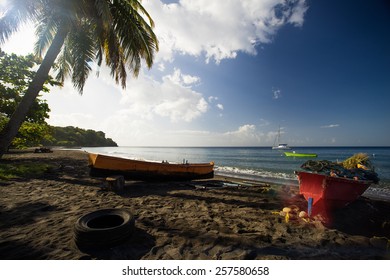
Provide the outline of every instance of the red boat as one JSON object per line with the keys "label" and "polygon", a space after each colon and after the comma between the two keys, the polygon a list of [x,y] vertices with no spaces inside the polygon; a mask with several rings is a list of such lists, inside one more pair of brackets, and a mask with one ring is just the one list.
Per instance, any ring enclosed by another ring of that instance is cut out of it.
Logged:
{"label": "red boat", "polygon": [[295,173],[298,175],[300,192],[309,203],[308,211],[312,216],[321,213],[325,214],[332,210],[343,207],[359,198],[366,190],[372,182],[367,180],[360,180],[338,177],[315,173],[299,171]]}

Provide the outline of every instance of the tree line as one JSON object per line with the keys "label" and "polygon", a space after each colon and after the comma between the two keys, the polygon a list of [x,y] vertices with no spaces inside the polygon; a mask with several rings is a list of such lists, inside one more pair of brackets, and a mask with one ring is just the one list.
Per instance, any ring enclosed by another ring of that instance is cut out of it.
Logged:
{"label": "tree line", "polygon": [[84,129],[76,127],[70,126],[65,127],[49,126],[50,133],[41,141],[41,145],[46,146],[52,146],[75,147],[95,147],[112,146],[116,147],[118,145],[110,138],[106,138],[105,133],[101,131],[96,131],[89,129]]}
{"label": "tree line", "polygon": [[[63,146],[67,147],[84,146],[118,146],[113,140],[105,137],[105,133],[101,131],[88,130],[71,126],[63,127],[50,126],[46,121],[49,116],[50,109],[45,99],[44,101],[39,95],[35,100],[17,133],[8,148],[21,148],[32,147],[41,145],[46,146]],[[14,54],[6,54],[0,50],[0,131],[4,128],[23,97],[24,93],[28,86],[31,79],[36,73],[32,70],[40,61],[32,55],[18,56]],[[43,92],[49,92],[49,86],[61,86],[61,83],[59,83],[49,76],[42,89]]]}

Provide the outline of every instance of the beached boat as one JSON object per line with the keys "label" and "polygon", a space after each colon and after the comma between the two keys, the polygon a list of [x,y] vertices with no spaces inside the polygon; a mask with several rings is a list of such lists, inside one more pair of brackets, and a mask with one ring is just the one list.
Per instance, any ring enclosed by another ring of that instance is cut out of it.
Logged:
{"label": "beached boat", "polygon": [[147,161],[135,160],[90,153],[89,158],[90,175],[94,177],[105,177],[115,175],[123,175],[127,179],[154,180],[186,180],[211,178],[215,175],[213,169],[214,165],[214,162],[206,163],[189,163],[177,164],[169,163],[165,161],[160,163]]}
{"label": "beached boat", "polygon": [[300,193],[305,197],[309,204],[308,208],[312,210],[312,215],[315,215],[319,213],[327,213],[335,209],[344,207],[359,198],[373,182],[368,180],[358,180],[340,177],[335,177],[327,175],[309,172],[297,171],[296,173],[298,177]]}
{"label": "beached boat", "polygon": [[280,141],[280,125],[279,127],[278,134],[275,139],[274,144],[272,148],[274,150],[288,150],[292,149],[288,146],[288,144],[283,143],[279,143]]}
{"label": "beached boat", "polygon": [[311,153],[297,153],[294,151],[290,152],[284,152],[285,156],[290,157],[317,157],[317,154]]}

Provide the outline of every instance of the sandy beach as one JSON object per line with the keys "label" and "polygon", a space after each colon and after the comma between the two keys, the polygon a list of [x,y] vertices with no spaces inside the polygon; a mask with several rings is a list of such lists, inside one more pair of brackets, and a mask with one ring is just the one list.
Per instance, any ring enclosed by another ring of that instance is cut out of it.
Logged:
{"label": "sandy beach", "polygon": [[[52,166],[45,174],[0,181],[0,259],[61,259],[130,259],[159,260],[164,259],[187,260],[280,259],[364,259],[390,259],[390,202],[362,197],[347,207],[334,213],[331,224],[323,225],[319,219],[304,220],[292,215],[288,222],[280,213],[284,206],[306,211],[306,202],[295,187],[285,186],[270,186],[264,183],[248,185],[237,183],[237,179],[221,178],[187,182],[147,182],[127,181],[123,192],[117,193],[103,188],[102,179],[90,178],[86,152],[55,149],[53,153],[16,152],[5,155],[0,164],[41,162]],[[77,219],[84,214],[104,208],[128,208],[135,216],[135,231],[128,240],[112,248],[80,250],[74,243],[74,226]],[[233,183],[223,185],[222,181]]]}

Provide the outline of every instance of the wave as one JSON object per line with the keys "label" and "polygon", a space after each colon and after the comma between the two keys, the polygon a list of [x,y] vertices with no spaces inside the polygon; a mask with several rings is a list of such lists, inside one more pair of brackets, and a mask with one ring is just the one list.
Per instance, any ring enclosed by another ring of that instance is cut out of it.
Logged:
{"label": "wave", "polygon": [[[225,176],[231,178],[235,178],[243,180],[248,180],[258,182],[263,182],[273,184],[294,186],[299,187],[299,183],[295,175],[296,174],[292,174],[280,172],[276,172],[261,170],[243,169],[235,167],[219,166],[214,168],[215,174],[219,176]],[[375,199],[390,201],[390,185],[387,180],[376,185],[372,185],[368,188],[364,194],[364,196]]]}
{"label": "wave", "polygon": [[[178,159],[178,155],[184,155],[196,162],[214,161],[219,163],[214,169],[216,175],[239,179],[263,182],[274,184],[283,185],[300,186],[294,172],[295,168],[302,163],[299,161],[277,156],[265,149],[250,149],[250,153],[258,151],[254,161],[252,157],[242,156],[242,147],[236,152],[231,149],[222,153],[219,148],[202,148],[201,151],[197,149],[181,150],[183,149],[176,150],[173,148],[156,148],[112,147],[83,147],[83,151],[92,152],[138,160],[161,162],[161,159],[167,160],[172,163],[182,163]],[[367,196],[376,197],[380,199],[384,199],[390,196],[390,173],[388,163],[389,154],[388,149],[381,153],[378,150],[366,152],[372,155],[375,151],[375,166],[381,180],[378,185],[372,185],[366,192]],[[333,158],[340,157],[340,152],[343,151],[342,157],[352,154],[361,150],[345,151],[342,149],[336,149],[324,148],[325,154],[321,155],[323,159],[333,160]],[[250,164],[250,167],[235,166],[236,163],[241,163]],[[202,149],[207,149],[206,153]],[[324,153],[321,149],[319,152]]]}
{"label": "wave", "polygon": [[293,185],[298,186],[298,181],[295,175],[282,172],[275,172],[263,170],[244,169],[235,167],[223,166],[216,166],[214,169],[215,174],[219,176],[223,176],[254,181],[258,181],[277,184],[289,185]]}

